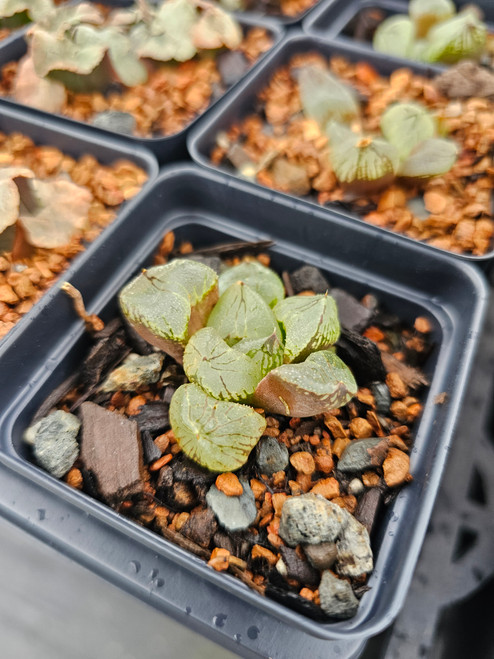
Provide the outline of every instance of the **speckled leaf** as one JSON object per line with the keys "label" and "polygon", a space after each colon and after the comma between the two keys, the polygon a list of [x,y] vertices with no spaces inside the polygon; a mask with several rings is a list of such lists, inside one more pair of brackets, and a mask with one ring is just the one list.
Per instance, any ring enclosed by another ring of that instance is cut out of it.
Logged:
{"label": "speckled leaf", "polygon": [[259,384],[254,395],[254,404],[265,409],[266,412],[298,417],[306,417],[323,413],[346,404],[357,392],[357,385],[351,371],[332,350],[323,350],[312,354],[301,364],[285,364],[268,373]]}
{"label": "speckled leaf", "polygon": [[432,138],[426,140],[416,147],[408,158],[402,165],[399,172],[399,176],[414,178],[428,178],[446,173],[452,168],[456,160],[458,152],[458,147],[453,141],[440,138]]}
{"label": "speckled leaf", "polygon": [[327,71],[317,66],[306,66],[300,70],[298,76],[299,92],[304,113],[308,118],[315,119],[323,129],[330,119],[347,121],[359,115],[360,108],[353,90]]}
{"label": "speckled leaf", "polygon": [[260,379],[256,365],[248,356],[237,350],[228,346],[213,327],[207,327],[200,330],[191,337],[184,351],[183,362],[184,370],[189,380],[198,385],[211,396],[219,400],[239,402],[247,402],[253,393]]}
{"label": "speckled leaf", "polygon": [[409,14],[415,26],[417,38],[422,38],[427,35],[432,26],[447,20],[455,15],[456,9],[454,2],[451,0],[410,0],[409,7]]}
{"label": "speckled leaf", "polygon": [[137,277],[124,287],[120,293],[119,300],[124,315],[138,333],[151,344],[181,360],[184,348],[191,335],[204,326],[211,309],[218,299],[217,275],[212,269],[201,263],[184,259],[177,259],[165,265],[151,268]]}
{"label": "speckled leaf", "polygon": [[395,146],[398,151],[400,158],[406,158],[416,146],[425,140],[434,136],[436,132],[436,121],[426,109],[417,103],[410,102],[408,103],[397,103],[389,107],[382,116],[380,122],[381,131],[386,139]]}
{"label": "speckled leaf", "polygon": [[373,48],[377,51],[390,55],[404,58],[408,56],[413,45],[415,34],[415,28],[413,23],[407,15],[394,15],[382,21],[375,31],[373,39]]}
{"label": "speckled leaf", "polygon": [[477,59],[485,51],[487,39],[487,26],[479,20],[473,11],[464,11],[456,16],[433,27],[428,34],[429,46],[425,52],[424,59],[429,62],[438,62],[452,64],[466,58]]}
{"label": "speckled leaf", "polygon": [[219,286],[220,296],[231,284],[241,281],[257,292],[265,301],[269,306],[273,307],[285,297],[284,286],[279,276],[271,269],[262,265],[259,261],[245,261],[224,271],[219,278]]}
{"label": "speckled leaf", "polygon": [[254,364],[257,370],[258,381],[271,370],[275,368],[283,363],[284,347],[276,330],[270,336],[259,339],[244,339],[235,344],[234,349],[239,351],[248,356]]}
{"label": "speckled leaf", "polygon": [[172,428],[178,443],[186,455],[199,464],[213,471],[223,472],[234,471],[243,465],[265,430],[266,422],[263,416],[257,413],[250,407],[237,403],[218,401],[205,393],[201,388],[194,384],[186,384],[178,388],[172,399],[169,413]]}
{"label": "speckled leaf", "polygon": [[209,317],[207,325],[216,329],[221,337],[231,346],[245,338],[253,339],[264,338],[278,331],[277,323],[272,311],[261,296],[243,282],[238,282],[230,285],[222,295]]}
{"label": "speckled leaf", "polygon": [[20,193],[20,207],[19,218],[29,243],[37,247],[51,249],[67,245],[75,234],[84,228],[88,221],[88,215],[93,196],[88,189],[65,179],[59,179],[44,181],[33,179],[18,179],[17,183]]}
{"label": "speckled leaf", "polygon": [[312,351],[325,349],[335,343],[339,337],[340,329],[337,307],[333,298],[327,295],[289,297],[279,303],[274,310],[275,316],[282,327],[285,335],[284,363],[303,361]]}
{"label": "speckled leaf", "polygon": [[360,184],[384,185],[395,176],[399,165],[399,156],[396,148],[385,140],[379,138],[363,137],[356,135],[346,140],[339,141],[331,145],[330,153],[332,166],[337,179],[342,183],[347,185]]}

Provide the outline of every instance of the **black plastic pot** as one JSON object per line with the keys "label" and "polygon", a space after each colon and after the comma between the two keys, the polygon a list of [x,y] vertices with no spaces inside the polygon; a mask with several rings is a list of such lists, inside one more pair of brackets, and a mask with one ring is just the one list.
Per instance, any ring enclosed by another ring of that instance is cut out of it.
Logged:
{"label": "black plastic pot", "polygon": [[[359,41],[355,40],[348,30],[349,23],[362,11],[368,9],[380,9],[388,16],[408,13],[408,0],[329,0],[318,5],[304,21],[303,26],[304,31],[331,39],[340,39],[346,42],[355,43],[374,52],[370,42]],[[489,28],[489,32],[494,32],[494,3],[490,0],[478,0],[472,3],[482,9]],[[459,8],[471,3],[462,1],[455,0],[455,5]],[[399,61],[411,62],[400,58],[390,58]],[[439,65],[438,69],[445,68]]]}
{"label": "black plastic pot", "polygon": [[[118,135],[130,148],[134,146],[144,147],[153,152],[161,164],[177,160],[186,156],[186,135],[192,126],[215,106],[217,101],[214,101],[204,113],[196,117],[190,124],[180,131],[170,136],[146,138]],[[86,126],[98,136],[103,139],[117,135],[117,133],[104,129],[60,115],[55,115],[23,105],[6,97],[0,97],[0,107],[4,106],[25,109],[34,117],[44,118],[49,117],[55,117],[59,125],[76,128]],[[27,50],[27,45],[23,33],[5,43],[0,41],[0,68],[9,62],[18,60],[24,56]],[[274,46],[282,40],[283,30],[274,22],[261,18],[247,18],[241,17],[239,22],[244,30],[253,27],[260,26],[266,28],[272,36]],[[267,54],[263,54],[258,61],[259,63]],[[234,88],[238,83],[237,81],[230,89]],[[121,7],[121,2],[115,4]]]}
{"label": "black plastic pot", "polygon": [[[155,185],[92,250],[90,255],[71,276],[75,286],[83,285],[88,310],[108,320],[117,313],[116,295],[125,282],[147,263],[165,231],[174,230],[178,239],[191,240],[195,246],[205,246],[219,241],[273,239],[276,245],[271,250],[273,266],[291,269],[308,261],[325,271],[331,283],[358,296],[374,292],[388,311],[411,323],[417,315],[427,315],[433,324],[434,349],[424,368],[432,383],[423,400],[424,413],[416,428],[410,467],[415,481],[402,490],[384,515],[374,538],[376,565],[356,618],[332,624],[316,622],[252,591],[233,577],[212,571],[202,561],[43,472],[31,462],[20,437],[40,404],[55,387],[77,368],[90,343],[67,298],[58,289],[40,302],[36,319],[24,327],[12,349],[0,351],[1,372],[13,374],[1,388],[0,447],[0,512],[94,571],[176,618],[222,642],[244,639],[278,639],[269,656],[285,657],[284,646],[294,635],[281,633],[286,626],[316,637],[344,641],[344,646],[356,652],[360,641],[388,627],[402,605],[422,543],[452,439],[452,434],[481,324],[487,296],[486,284],[478,271],[467,264],[382,233],[363,223],[350,224],[339,216],[263,190],[257,192],[243,182],[190,166],[165,168]],[[447,403],[436,406],[435,397],[444,391]]]}
{"label": "black plastic pot", "polygon": [[[2,106],[0,110],[0,131],[7,133],[20,132],[31,138],[36,144],[53,146],[72,156],[77,158],[87,153],[93,155],[100,163],[109,164],[124,157],[143,168],[147,173],[149,178],[142,190],[151,188],[158,173],[158,164],[153,154],[139,146],[130,146],[116,136],[99,136],[82,126],[70,126],[60,125],[56,119],[34,117],[25,109]],[[100,249],[101,243],[107,241],[109,236],[137,203],[142,192],[132,200],[123,204],[114,222],[81,254],[75,258],[71,265],[62,275],[63,279],[71,281],[84,292],[86,283],[83,277],[75,275],[92,256],[93,252]],[[33,327],[41,310],[42,303],[37,303],[0,342],[0,354],[12,351],[21,360],[28,359],[31,351],[27,345],[24,351],[18,351],[18,338],[22,333],[24,327]],[[0,387],[15,380],[16,365],[14,356],[11,366],[13,372],[3,371],[0,375]],[[56,293],[51,289],[44,294],[48,300]]]}
{"label": "black plastic pot", "polygon": [[[189,134],[187,142],[189,152],[195,162],[211,169],[222,171],[237,178],[236,172],[233,167],[213,165],[210,159],[210,154],[215,145],[218,132],[228,130],[232,125],[249,115],[258,112],[258,94],[266,86],[277,69],[286,65],[294,55],[312,52],[317,52],[327,57],[335,55],[343,56],[351,61],[365,61],[371,64],[380,74],[388,76],[395,70],[402,67],[404,62],[370,51],[366,48],[337,41],[330,42],[320,37],[297,34],[287,38],[270,53],[259,67],[254,71],[206,118]],[[457,258],[475,263],[488,270],[494,262],[494,243],[485,255],[453,254]],[[432,67],[406,61],[407,67],[418,74],[427,76],[437,73]],[[380,235],[393,234],[397,239],[413,243],[418,241],[388,229],[378,228]],[[327,206],[328,210],[341,215],[351,222],[363,222],[358,216]],[[323,209],[314,196],[297,198],[308,207],[316,206]],[[422,243],[425,250],[451,254],[445,250]],[[249,185],[257,189],[267,189],[252,181]],[[295,197],[286,193],[276,192],[290,199]]]}

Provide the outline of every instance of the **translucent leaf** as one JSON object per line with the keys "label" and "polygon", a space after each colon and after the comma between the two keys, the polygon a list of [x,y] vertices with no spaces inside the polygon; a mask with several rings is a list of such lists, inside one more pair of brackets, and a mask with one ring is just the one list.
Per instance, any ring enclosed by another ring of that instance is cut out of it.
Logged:
{"label": "translucent leaf", "polygon": [[178,388],[172,399],[169,412],[171,425],[178,443],[186,455],[199,464],[213,471],[223,472],[234,471],[243,465],[265,430],[266,424],[264,417],[254,411],[251,407],[235,403],[218,401],[209,396],[196,385],[188,383]]}
{"label": "translucent leaf", "polygon": [[251,359],[257,370],[258,381],[271,370],[275,368],[283,363],[284,347],[276,330],[268,337],[257,339],[244,339],[235,344],[234,349],[243,353]]}
{"label": "translucent leaf", "polygon": [[119,80],[126,86],[131,87],[145,83],[148,78],[147,68],[140,61],[133,49],[132,44],[128,36],[112,30],[105,30],[108,47],[108,52],[111,64]]}
{"label": "translucent leaf", "polygon": [[232,284],[221,296],[209,317],[207,325],[216,329],[221,337],[231,346],[244,338],[259,339],[269,336],[274,332],[278,334],[278,328],[276,320],[272,311],[261,296],[247,285],[242,282]]}
{"label": "translucent leaf", "polygon": [[423,107],[416,103],[408,102],[410,103],[398,103],[394,104],[387,109],[382,116],[380,122],[381,131],[386,139],[397,148],[400,158],[404,158],[408,156],[415,147],[423,141],[434,136],[436,131],[436,122],[429,112]]}
{"label": "translucent leaf", "polygon": [[104,21],[103,15],[99,8],[90,2],[82,2],[75,5],[67,4],[57,7],[51,12],[44,14],[42,18],[37,19],[37,24],[33,26],[31,33],[40,29],[45,29],[57,36],[61,38],[69,38],[65,33],[75,26],[85,23],[93,25],[101,25]]}
{"label": "translucent leaf", "polygon": [[327,295],[316,295],[312,296],[296,296],[287,298],[279,303],[274,309],[275,316],[282,327],[285,335],[284,363],[303,361],[311,352],[327,348],[336,342],[340,333],[340,327],[336,303],[333,298]]}
{"label": "translucent leaf", "polygon": [[120,305],[124,315],[138,333],[148,342],[171,355],[180,361],[183,354],[183,349],[190,337],[198,330],[204,326],[211,309],[218,299],[217,275],[212,269],[201,263],[184,259],[177,259],[163,266],[156,266],[142,273],[123,288],[119,296]]}
{"label": "translucent leaf", "polygon": [[315,119],[323,129],[327,122],[332,119],[339,121],[347,121],[359,115],[360,108],[355,95],[352,89],[328,72],[317,66],[302,67],[298,75],[298,85],[303,110],[305,115],[309,118]]}
{"label": "translucent leaf", "polygon": [[49,181],[43,181],[35,179],[18,179],[17,183],[20,193],[20,209],[19,218],[29,243],[37,247],[50,249],[67,245],[75,234],[87,224],[89,209],[93,198],[91,193],[87,188],[79,186],[71,181],[63,179],[57,179]]}
{"label": "translucent leaf", "polygon": [[456,8],[453,0],[410,0],[409,7],[409,14],[415,25],[417,37],[421,38],[425,37],[433,26],[447,20],[456,14]]}
{"label": "translucent leaf", "polygon": [[394,15],[382,21],[375,31],[373,39],[373,48],[377,51],[390,55],[404,58],[408,57],[413,45],[415,34],[415,28],[413,23],[408,16],[402,15]]}
{"label": "translucent leaf", "polygon": [[30,56],[25,56],[19,63],[13,85],[12,92],[12,96],[16,101],[37,109],[52,113],[60,113],[65,103],[67,94],[63,85],[59,82],[38,76],[35,70],[33,61]]}
{"label": "translucent leaf", "polygon": [[399,163],[399,157],[397,149],[390,143],[380,138],[362,137],[354,134],[351,138],[331,144],[330,154],[332,167],[336,177],[341,183],[352,186],[359,191],[370,191],[381,188],[392,181],[398,169]]}
{"label": "translucent leaf", "polygon": [[409,157],[402,165],[399,172],[400,176],[416,178],[428,178],[446,173],[451,169],[456,161],[458,151],[458,147],[453,141],[440,138],[432,138],[426,140],[416,147]]}
{"label": "translucent leaf", "polygon": [[213,328],[207,327],[195,333],[189,341],[185,349],[183,359],[184,370],[189,380],[198,385],[211,396],[217,399],[238,402],[247,402],[252,395],[260,379],[256,365],[248,356],[237,350],[229,347]]}
{"label": "translucent leaf", "polygon": [[429,62],[455,63],[465,58],[475,59],[480,57],[486,48],[487,36],[487,28],[472,11],[465,11],[450,19],[433,27],[428,36],[429,45],[424,54],[424,58]]}
{"label": "translucent leaf", "polygon": [[284,286],[279,276],[271,269],[262,265],[259,261],[245,261],[224,271],[219,277],[219,286],[220,296],[231,284],[241,281],[257,292],[265,301],[268,305],[272,307],[285,297]]}
{"label": "translucent leaf", "polygon": [[326,130],[326,134],[332,146],[350,139],[356,140],[356,133],[352,131],[349,127],[343,124],[333,120],[327,123]]}
{"label": "translucent leaf", "polygon": [[237,48],[242,40],[242,31],[240,26],[234,18],[220,8],[213,5],[205,6],[197,23],[193,26],[191,34],[194,45],[199,49],[215,49],[225,46],[230,49]]}
{"label": "translucent leaf", "polygon": [[323,413],[346,404],[357,392],[357,385],[349,368],[330,349],[312,353],[304,362],[297,364],[285,364],[268,373],[259,384],[256,390],[254,398],[255,405],[263,408],[267,413],[299,417],[306,417]]}

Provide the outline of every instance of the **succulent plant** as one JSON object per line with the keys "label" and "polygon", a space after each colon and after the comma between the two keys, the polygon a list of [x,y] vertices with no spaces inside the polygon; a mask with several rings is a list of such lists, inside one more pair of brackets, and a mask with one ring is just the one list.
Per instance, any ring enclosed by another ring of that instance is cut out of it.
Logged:
{"label": "succulent plant", "polygon": [[[177,441],[188,456],[213,471],[229,471],[243,464],[265,429],[265,420],[248,405],[263,407],[265,411],[293,416],[312,416],[345,404],[356,394],[357,386],[349,369],[331,349],[340,333],[336,304],[329,294],[284,298],[277,275],[267,268],[252,262],[231,268],[220,276],[220,288],[228,286],[218,299],[217,274],[207,266],[193,261],[178,259],[166,265],[149,269],[130,282],[120,293],[120,304],[125,317],[140,335],[157,347],[182,360],[189,383],[178,388],[170,403],[170,420]],[[275,305],[272,310],[266,300]]]}
{"label": "succulent plant", "polygon": [[0,235],[12,226],[21,227],[23,239],[32,246],[43,248],[54,248],[66,245],[77,231],[83,228],[87,222],[92,196],[89,190],[63,178],[57,178],[50,180],[38,180],[30,169],[23,167],[0,167]]}
{"label": "succulent plant", "polygon": [[52,0],[0,0],[0,23],[2,27],[8,27],[13,28],[21,26],[29,22],[38,20],[56,8]]}
{"label": "succulent plant", "polygon": [[468,8],[456,14],[456,8],[452,0],[412,0],[409,5],[409,17],[402,15],[391,16],[382,22],[375,31],[373,42],[374,49],[387,54],[414,59],[426,62],[434,62],[448,64],[455,63],[465,58],[478,59],[485,52],[487,41],[487,28],[474,9]]}

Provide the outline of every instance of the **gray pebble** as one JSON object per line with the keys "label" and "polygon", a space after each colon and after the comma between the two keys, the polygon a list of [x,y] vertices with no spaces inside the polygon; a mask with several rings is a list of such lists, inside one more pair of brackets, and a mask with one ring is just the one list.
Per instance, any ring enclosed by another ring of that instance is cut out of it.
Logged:
{"label": "gray pebble", "polygon": [[218,69],[223,83],[227,88],[234,84],[246,73],[249,68],[249,63],[241,51],[226,51],[217,56],[216,60]]}
{"label": "gray pebble", "polygon": [[359,603],[350,585],[347,581],[338,578],[329,571],[324,571],[322,577],[319,587],[320,606],[326,614],[332,617],[343,619],[349,618],[354,616],[358,609]]}
{"label": "gray pebble", "polygon": [[228,496],[221,492],[213,483],[206,496],[206,500],[208,505],[215,515],[221,525],[228,531],[237,531],[246,529],[255,521],[257,514],[257,509],[255,503],[255,498],[251,488],[247,481],[241,480],[244,492],[239,496]]}
{"label": "gray pebble", "polygon": [[96,127],[126,135],[133,135],[136,127],[136,119],[129,113],[111,110],[107,110],[94,116],[91,123]]}
{"label": "gray pebble", "polygon": [[316,545],[305,545],[303,549],[308,560],[314,568],[321,571],[329,569],[332,567],[336,559],[337,553],[337,548],[335,543],[324,542]]}
{"label": "gray pebble", "polygon": [[285,469],[289,462],[289,453],[287,447],[275,438],[271,437],[262,437],[256,448],[256,462],[261,473],[270,476],[277,472]]}
{"label": "gray pebble", "polygon": [[384,382],[376,382],[371,384],[371,390],[375,400],[376,406],[376,410],[378,414],[387,414],[389,411],[391,403],[391,396],[389,390],[387,386]]}
{"label": "gray pebble", "polygon": [[339,318],[341,325],[345,328],[350,330],[359,331],[366,327],[374,314],[373,310],[368,308],[359,302],[358,299],[341,289],[333,288],[330,295],[335,299],[337,305]]}
{"label": "gray pebble", "polygon": [[152,353],[148,355],[140,356],[135,353],[131,353],[125,360],[122,365],[111,372],[100,388],[102,392],[127,391],[134,391],[143,386],[156,383],[159,379],[163,362],[163,355],[159,353]]}
{"label": "gray pebble", "polygon": [[355,440],[346,446],[338,462],[337,469],[342,472],[362,472],[373,467],[379,466],[387,453],[383,453],[382,460],[379,461],[376,456],[369,452],[382,442],[385,444],[384,438],[365,438],[367,439]]}
{"label": "gray pebble", "polygon": [[365,487],[363,483],[360,479],[356,478],[355,478],[350,481],[350,482],[348,486],[348,493],[352,495],[357,496],[361,494],[364,491]]}
{"label": "gray pebble", "polygon": [[73,465],[79,454],[79,445],[77,441],[77,437],[81,424],[76,416],[61,410],[57,410],[39,421],[27,429],[23,436],[24,441],[33,446],[33,452],[38,464],[51,474],[57,478],[63,477]]}
{"label": "gray pebble", "polygon": [[336,543],[337,553],[335,570],[339,575],[350,577],[358,577],[373,571],[373,555],[370,543],[369,535],[365,527],[347,511],[343,510],[346,519],[346,523]]}
{"label": "gray pebble", "polygon": [[309,265],[305,265],[290,274],[290,278],[295,295],[305,290],[311,290],[318,294],[324,294],[330,288],[327,280],[318,268]]}
{"label": "gray pebble", "polygon": [[318,544],[322,542],[332,542],[337,538],[345,521],[341,507],[328,501],[321,496],[308,493],[300,496],[288,498],[283,506],[279,530],[279,535],[288,545],[293,547],[300,543],[307,544]]}

